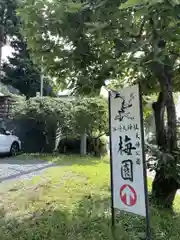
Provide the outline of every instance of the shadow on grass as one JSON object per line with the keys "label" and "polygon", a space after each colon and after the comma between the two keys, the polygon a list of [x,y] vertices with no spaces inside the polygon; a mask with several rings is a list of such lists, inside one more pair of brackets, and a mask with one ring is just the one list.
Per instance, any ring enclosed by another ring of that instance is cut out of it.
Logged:
{"label": "shadow on grass", "polygon": [[[114,238],[111,232],[110,222],[110,218],[108,210],[109,203],[109,199],[94,200],[88,196],[81,200],[72,212],[67,209],[45,210],[44,209],[39,212],[35,212],[30,217],[23,219],[19,220],[15,219],[7,220],[5,218],[5,213],[1,212],[0,229],[0,235],[2,240],[17,240],[21,239],[26,240],[47,240],[51,239],[56,240],[75,240],[101,240],[108,239],[110,240]],[[101,207],[97,213],[97,206],[99,207],[103,205],[104,206],[104,210],[106,210],[105,206],[107,206],[107,211],[100,211]],[[121,237],[117,239],[127,239]]]}
{"label": "shadow on grass", "polygon": [[[117,226],[114,232],[111,231],[111,219],[109,199],[98,196],[86,196],[74,206],[73,210],[69,210],[64,207],[54,208],[51,206],[47,206],[47,208],[43,209],[39,212],[35,212],[30,216],[26,217],[23,219],[6,219],[3,209],[0,212],[1,217],[0,222],[0,235],[2,240],[50,240],[92,240],[119,239],[117,240],[141,239],[144,231],[144,220],[128,214],[122,214],[120,217],[122,223],[117,223]],[[180,235],[180,216],[172,217],[172,215],[167,213],[159,212],[152,208],[152,224],[153,240],[159,239],[178,240]]]}

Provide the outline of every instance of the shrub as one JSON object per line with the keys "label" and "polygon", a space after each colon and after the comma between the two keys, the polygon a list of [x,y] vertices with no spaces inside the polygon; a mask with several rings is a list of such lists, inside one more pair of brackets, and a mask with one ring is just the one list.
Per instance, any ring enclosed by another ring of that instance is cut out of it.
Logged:
{"label": "shrub", "polygon": [[18,119],[26,119],[34,121],[36,124],[36,128],[41,131],[45,139],[46,145],[45,150],[49,145],[52,149],[52,142],[54,142],[53,150],[58,148],[58,143],[62,137],[69,137],[78,139],[85,131],[88,137],[92,142],[98,139],[107,132],[108,124],[108,119],[107,102],[102,98],[89,98],[79,99],[68,101],[64,101],[57,98],[44,97],[42,100],[39,98],[32,98],[26,101],[19,101],[14,107],[12,113],[12,118],[17,120]]}

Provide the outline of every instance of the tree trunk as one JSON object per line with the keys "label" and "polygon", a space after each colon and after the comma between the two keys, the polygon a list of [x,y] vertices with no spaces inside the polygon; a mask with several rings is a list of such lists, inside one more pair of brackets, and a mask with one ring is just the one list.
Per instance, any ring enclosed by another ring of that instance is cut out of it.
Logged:
{"label": "tree trunk", "polygon": [[159,95],[157,102],[153,103],[153,108],[155,121],[156,131],[156,140],[157,144],[161,150],[166,149],[166,134],[164,121],[165,105],[165,97],[163,92],[160,92]]}
{"label": "tree trunk", "polygon": [[100,143],[100,139],[99,138],[95,138],[94,141],[94,154],[96,157],[100,157],[100,151],[99,147]]}
{"label": "tree trunk", "polygon": [[175,104],[174,102],[172,90],[170,91],[168,91],[168,96],[166,101],[167,115],[167,123],[168,129],[167,134],[168,132],[167,140],[168,140],[167,144],[169,152],[173,154],[174,153],[172,152],[177,150],[177,131],[176,114]]}
{"label": "tree trunk", "polygon": [[59,145],[61,140],[62,134],[61,130],[60,125],[58,122],[56,126],[55,141],[55,145],[54,152],[57,152],[59,149]]}
{"label": "tree trunk", "polygon": [[157,171],[152,186],[152,195],[153,199],[157,205],[163,206],[165,208],[172,209],[173,202],[179,185],[175,179],[171,177],[167,178],[166,177],[164,173],[164,168],[161,167],[159,171]]}
{"label": "tree trunk", "polygon": [[[164,88],[160,94],[157,102],[153,104],[154,116],[155,116],[156,132],[157,145],[161,151],[172,154],[175,158],[174,162],[171,162],[171,167],[176,168],[176,164],[177,164],[175,155],[174,155],[173,151],[177,149],[177,143],[176,120],[176,115],[175,106],[173,98],[171,78],[165,78],[164,81]],[[156,172],[152,187],[152,196],[156,203],[166,208],[171,209],[173,204],[174,199],[179,185],[174,176],[167,177],[167,166],[163,164],[161,159],[158,164],[160,168]],[[165,132],[164,120],[164,116],[165,106],[167,110],[167,129]],[[161,85],[162,87],[162,80]],[[168,79],[168,83],[167,80]]]}
{"label": "tree trunk", "polygon": [[87,137],[86,133],[83,133],[81,136],[81,142],[80,149],[80,153],[83,157],[84,156],[87,154]]}

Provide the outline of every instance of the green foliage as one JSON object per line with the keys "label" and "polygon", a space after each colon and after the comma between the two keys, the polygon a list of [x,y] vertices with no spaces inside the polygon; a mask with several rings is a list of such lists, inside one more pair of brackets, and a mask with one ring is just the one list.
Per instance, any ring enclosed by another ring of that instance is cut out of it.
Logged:
{"label": "green foliage", "polygon": [[16,0],[0,0],[0,79],[1,77],[2,59],[2,47],[6,44],[8,37],[12,37],[15,31],[17,22],[16,11]]}
{"label": "green foliage", "polygon": [[[117,62],[111,54],[110,48],[112,47],[112,43],[107,42],[103,39],[96,40],[96,31],[91,33],[91,29],[95,27],[97,31],[99,28],[103,29],[107,25],[103,23],[99,23],[94,24],[90,22],[90,25],[88,25],[90,17],[92,13],[89,8],[83,5],[75,10],[73,1],[53,1],[52,3],[48,1],[40,1],[40,0],[35,3],[27,1],[23,1],[23,5],[19,12],[24,24],[23,31],[28,41],[28,45],[32,52],[33,58],[36,62],[40,61],[42,54],[45,69],[49,74],[58,78],[62,85],[66,86],[68,85],[76,90],[86,94],[88,93],[92,93],[96,94],[104,83],[104,80],[110,77],[112,72],[115,67],[115,63]],[[32,20],[35,24],[31,25]],[[40,14],[41,10],[44,14]]]}
{"label": "green foliage", "polygon": [[[16,11],[18,4],[15,0],[13,4],[13,10],[11,5],[11,1],[9,1],[6,7],[10,10],[15,11],[11,14],[15,14],[12,17],[14,21],[13,28],[10,33],[10,38],[8,41],[9,45],[13,48],[13,52],[11,57],[8,57],[7,61],[3,64],[2,69],[4,73],[1,80],[5,85],[10,85],[19,90],[21,94],[25,95],[27,98],[36,96],[36,92],[40,92],[40,78],[41,72],[40,65],[36,65],[32,62],[29,51],[28,52],[27,44],[25,39],[20,32],[20,28],[21,24],[20,19],[16,15]],[[52,88],[47,78],[44,78],[44,95],[52,95]],[[9,28],[6,29],[9,30]]]}
{"label": "green foliage", "polygon": [[134,8],[135,7],[140,4],[142,4],[146,1],[144,0],[126,0],[128,1],[124,1],[126,2],[120,5],[120,9]]}
{"label": "green foliage", "polygon": [[40,98],[32,98],[26,101],[16,102],[14,109],[13,107],[12,117],[18,119],[16,118],[27,119],[33,119],[38,123],[44,125],[48,132],[48,128],[52,128],[56,129],[58,125],[58,123],[61,127],[61,131],[64,132],[68,129],[69,125],[69,117],[70,109],[72,109],[72,107],[71,103],[67,102],[60,101],[59,99],[54,98],[44,97],[42,101]]}
{"label": "green foliage", "polygon": [[8,36],[12,36],[14,33],[14,29],[17,23],[16,11],[16,0],[1,0],[0,3],[0,42],[4,44],[6,43],[7,37]]}
{"label": "green foliage", "polygon": [[62,135],[73,137],[79,137],[82,133],[86,132],[89,137],[99,137],[107,132],[108,124],[108,112],[107,103],[104,99],[100,98],[92,98],[76,99],[72,101],[63,101],[57,98],[44,97],[42,100],[39,98],[32,98],[27,101],[21,101],[15,104],[15,107],[13,108],[12,117],[17,118],[33,119],[38,123],[43,125],[47,133],[51,128],[55,129],[59,128]]}
{"label": "green foliage", "polygon": [[108,113],[107,108],[108,110],[107,102],[102,98],[97,98],[91,98],[77,99],[77,100],[73,102],[74,109],[73,109],[75,125],[74,126],[74,130],[79,133],[81,134],[85,132],[87,133],[89,137],[97,137],[107,133],[108,131]]}
{"label": "green foliage", "polygon": [[[38,62],[43,54],[44,58],[44,64],[48,73],[57,77],[63,86],[69,86],[78,91],[85,93],[95,92],[104,84],[104,80],[108,78],[116,78],[123,82],[130,84],[141,81],[143,93],[148,94],[157,93],[159,90],[159,84],[157,79],[163,71],[163,66],[170,66],[173,70],[173,84],[174,90],[179,89],[179,67],[178,60],[180,55],[179,50],[179,18],[180,6],[179,1],[172,0],[150,1],[129,0],[129,1],[110,0],[100,1],[76,1],[76,4],[69,0],[65,1],[61,0],[47,1],[37,0],[36,2],[24,0],[19,12],[23,22],[23,31],[28,41],[28,45],[31,50],[35,60]],[[33,26],[30,22],[34,22]]]}

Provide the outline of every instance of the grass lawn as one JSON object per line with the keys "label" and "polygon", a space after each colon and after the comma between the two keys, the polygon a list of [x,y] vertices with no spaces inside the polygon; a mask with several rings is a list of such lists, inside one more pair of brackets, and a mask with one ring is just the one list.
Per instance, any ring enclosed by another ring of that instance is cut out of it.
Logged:
{"label": "grass lawn", "polygon": [[[0,240],[94,240],[119,239],[117,240],[140,239],[143,235],[145,223],[144,219],[126,214],[122,214],[117,219],[117,226],[112,235],[110,224],[111,224],[110,201],[109,166],[108,159],[102,159],[56,156],[53,157],[49,155],[41,158],[51,161],[56,162],[57,166],[46,170],[41,176],[35,177],[31,180],[18,181],[0,185]],[[180,239],[180,194],[176,199],[174,207],[176,214],[172,214],[158,210],[151,206],[151,219],[153,240],[159,239],[176,240]],[[151,187],[149,181],[149,189]]]}

